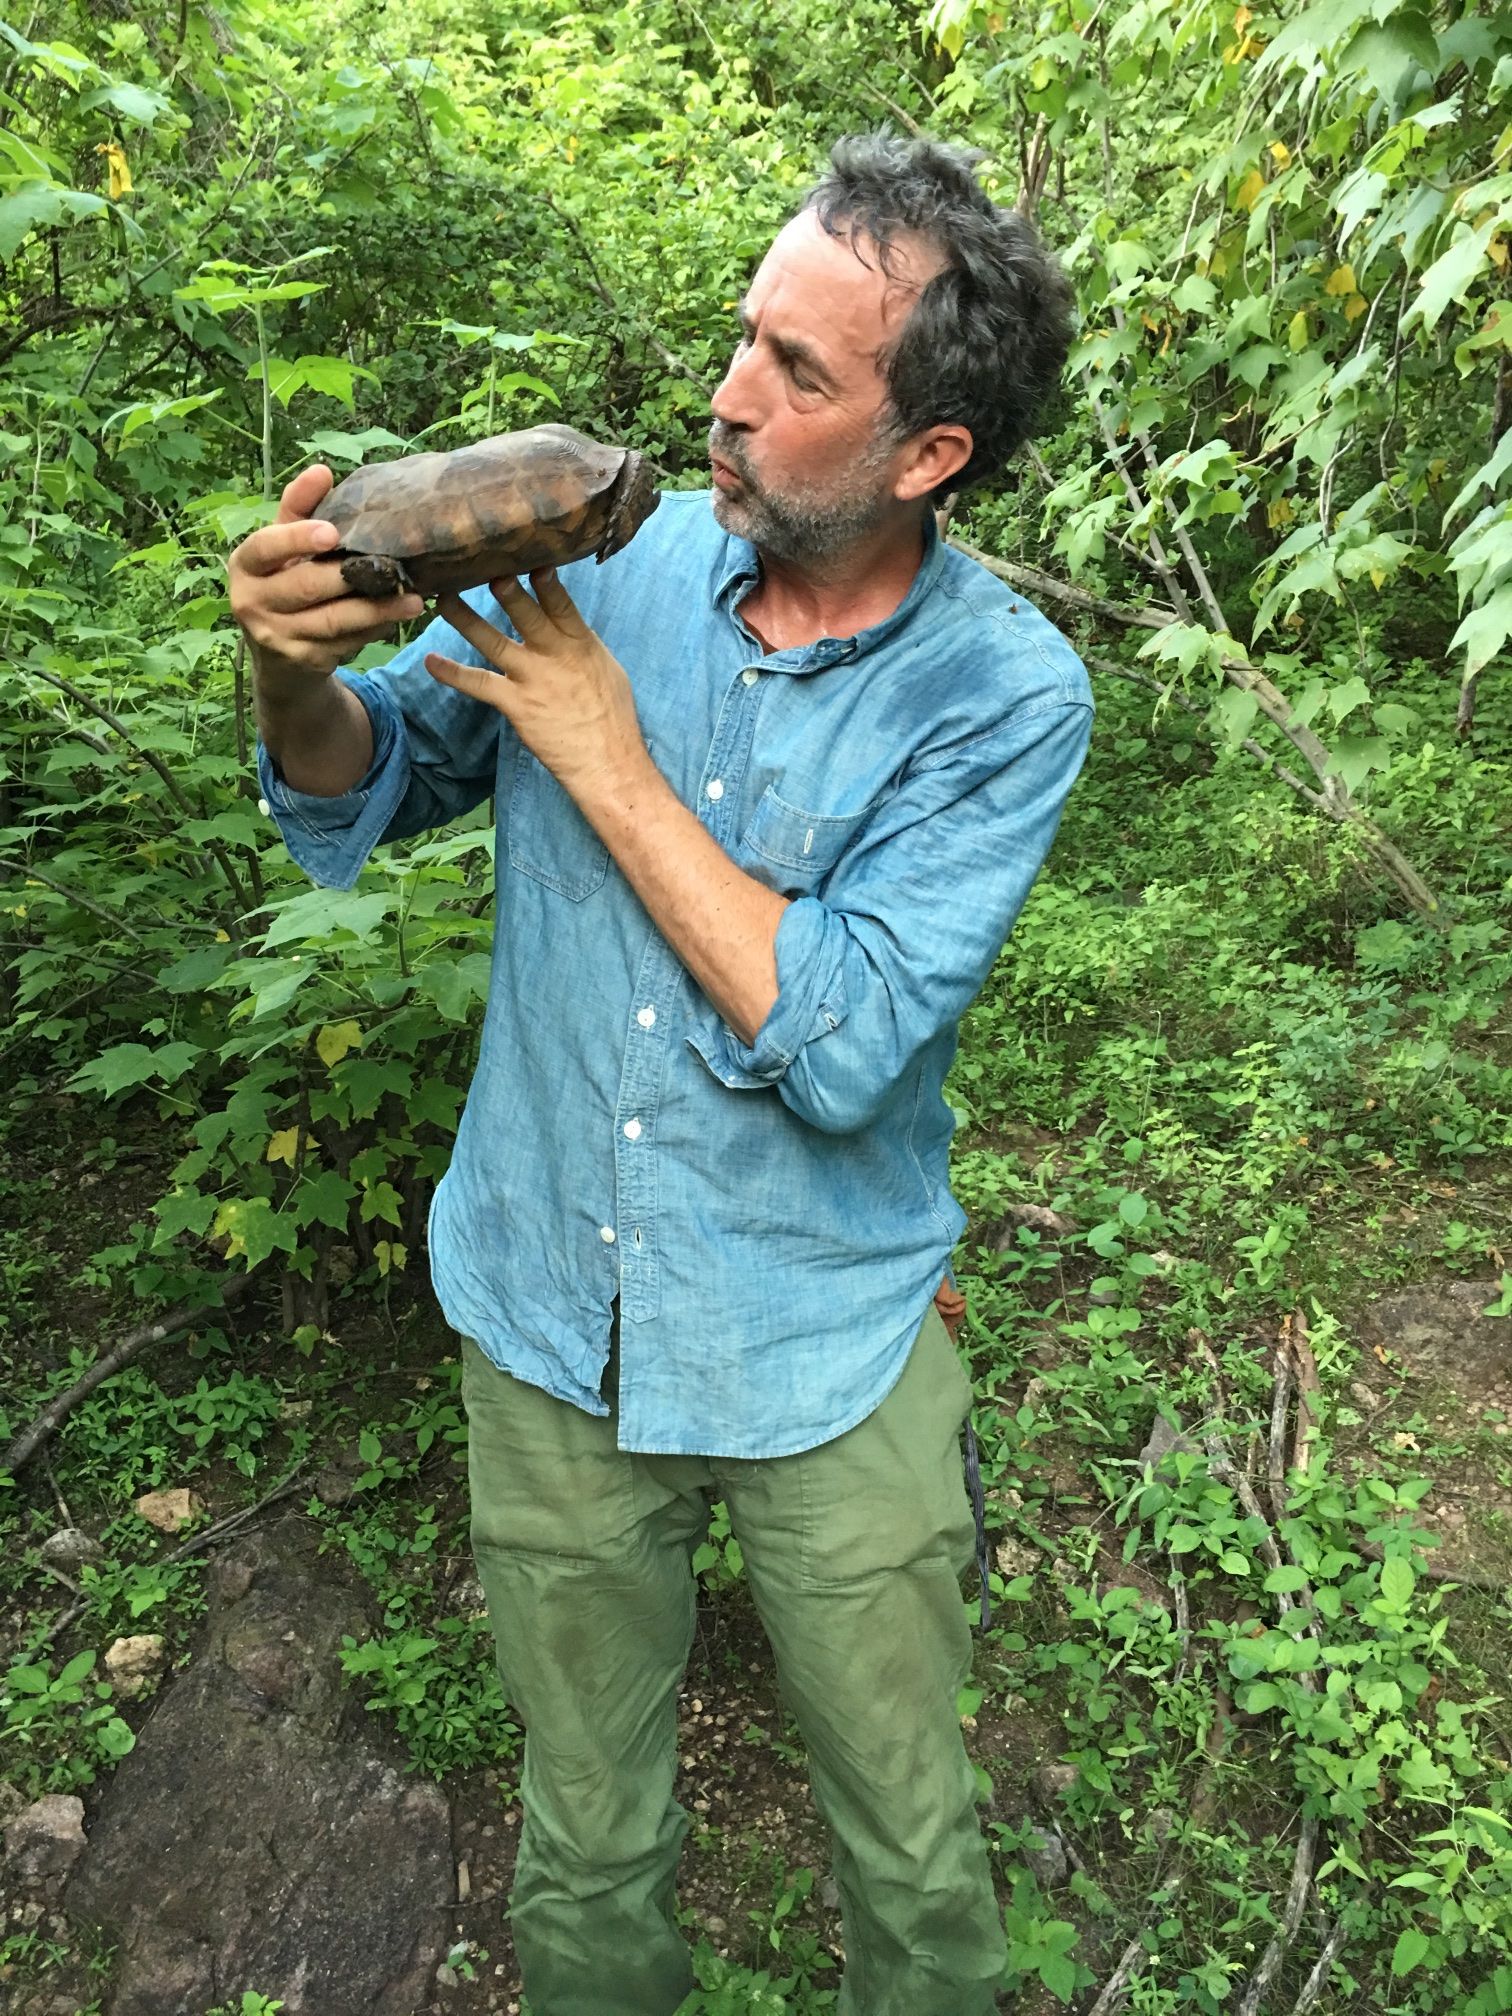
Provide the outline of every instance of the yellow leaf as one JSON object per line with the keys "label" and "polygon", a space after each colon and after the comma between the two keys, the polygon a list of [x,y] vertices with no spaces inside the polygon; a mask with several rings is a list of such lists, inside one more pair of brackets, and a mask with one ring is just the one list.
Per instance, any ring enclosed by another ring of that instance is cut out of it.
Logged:
{"label": "yellow leaf", "polygon": [[329,1070],[352,1049],[361,1047],[363,1039],[360,1027],[355,1020],[347,1020],[338,1024],[326,1025],[319,1030],[315,1039],[317,1052]]}
{"label": "yellow leaf", "polygon": [[95,152],[106,156],[108,167],[108,193],[110,200],[117,201],[124,195],[132,192],[133,186],[125,153],[119,142],[114,141],[97,145]]}
{"label": "yellow leaf", "polygon": [[1263,173],[1256,167],[1248,173],[1240,184],[1235,196],[1235,205],[1247,212],[1251,210],[1265,187],[1265,179]]}
{"label": "yellow leaf", "polygon": [[271,1162],[282,1161],[292,1168],[297,1154],[299,1129],[297,1125],[278,1131],[270,1138],[266,1152],[266,1159]]}
{"label": "yellow leaf", "polygon": [[1248,24],[1253,18],[1253,12],[1249,7],[1242,5],[1236,11],[1233,24],[1234,32],[1237,37],[1243,37]]}
{"label": "yellow leaf", "polygon": [[1328,296],[1350,295],[1357,292],[1357,282],[1351,265],[1346,263],[1339,266],[1331,273],[1325,284],[1324,293]]}
{"label": "yellow leaf", "polygon": [[1288,326],[1288,346],[1294,352],[1298,352],[1305,347],[1309,339],[1307,312],[1303,309],[1296,312]]}
{"label": "yellow leaf", "polygon": [[1388,577],[1384,570],[1372,567],[1369,572],[1373,586],[1378,590],[1384,585]]}
{"label": "yellow leaf", "polygon": [[1290,149],[1284,142],[1277,141],[1270,144],[1269,150],[1271,157],[1278,167],[1283,169],[1290,165],[1292,157]]}
{"label": "yellow leaf", "polygon": [[1499,233],[1490,242],[1487,249],[1493,262],[1500,271],[1504,272],[1508,269],[1509,253],[1508,241]]}
{"label": "yellow leaf", "polygon": [[401,1271],[406,1267],[407,1249],[403,1243],[381,1240],[374,1243],[374,1253],[381,1277],[386,1276],[392,1270]]}
{"label": "yellow leaf", "polygon": [[223,929],[217,929],[215,936],[215,942],[222,943],[230,943],[229,934]]}
{"label": "yellow leaf", "polygon": [[1271,500],[1267,507],[1267,523],[1273,530],[1291,523],[1294,516],[1294,508],[1291,498],[1283,495]]}
{"label": "yellow leaf", "polygon": [[218,1209],[212,1229],[212,1237],[227,1237],[228,1243],[224,1257],[230,1259],[243,1255],[247,1252],[244,1235],[236,1229],[237,1218],[242,1214],[242,1201],[233,1199],[222,1203]]}
{"label": "yellow leaf", "polygon": [[1351,296],[1345,303],[1345,312],[1347,321],[1351,323],[1367,310],[1368,304],[1364,296],[1357,293]]}

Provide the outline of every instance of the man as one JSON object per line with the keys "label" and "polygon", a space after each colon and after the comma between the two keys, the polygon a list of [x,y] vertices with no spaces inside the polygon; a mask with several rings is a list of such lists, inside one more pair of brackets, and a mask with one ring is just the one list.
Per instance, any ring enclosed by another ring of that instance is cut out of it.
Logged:
{"label": "man", "polygon": [[315,468],[288,486],[278,520],[232,555],[232,605],[253,646],[264,788],[295,858],[320,882],[349,887],[373,844],[438,824],[496,796],[498,914],[481,1059],[429,1228],[433,1280],[463,1344],[475,1548],[507,1692],[528,1725],[513,1929],[534,2016],[671,2016],[693,1985],[672,1893],[685,1816],[674,1800],[676,1698],[695,1619],[691,1561],[713,1498],[725,1499],[834,1842],[845,1937],[844,2016],[975,2016],[992,2008],[1005,1949],[954,1703],[971,1651],[959,1581],[973,1538],[958,1445],[971,1389],[932,1300],[964,1220],[947,1187],[950,1114],[941,1093],[961,1014],[981,985],[1047,852],[1090,733],[1091,697],[1080,661],[1040,614],[939,538],[930,504],[996,469],[1027,435],[1067,350],[1067,287],[1023,220],[990,204],[958,151],[874,137],[840,142],[829,174],[775,241],[741,306],[741,339],[712,407],[712,492],[670,494],[624,554],[458,599],[381,673],[332,679],[332,670],[420,602],[358,603],[311,557],[332,541],[309,517],[330,480]]}

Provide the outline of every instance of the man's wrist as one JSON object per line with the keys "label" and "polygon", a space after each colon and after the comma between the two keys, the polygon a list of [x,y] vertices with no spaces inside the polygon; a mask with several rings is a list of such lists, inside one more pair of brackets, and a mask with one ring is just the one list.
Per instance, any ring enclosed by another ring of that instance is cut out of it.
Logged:
{"label": "man's wrist", "polygon": [[658,788],[670,792],[643,739],[580,773],[570,772],[558,779],[591,825],[602,833],[601,823],[612,823],[633,809]]}

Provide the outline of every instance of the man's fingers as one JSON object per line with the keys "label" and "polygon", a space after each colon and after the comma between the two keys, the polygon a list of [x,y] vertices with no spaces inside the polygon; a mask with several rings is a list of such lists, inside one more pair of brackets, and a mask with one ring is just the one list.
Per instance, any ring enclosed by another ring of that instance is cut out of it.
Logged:
{"label": "man's fingers", "polygon": [[554,567],[533,572],[530,577],[531,586],[540,609],[556,627],[570,635],[576,635],[585,631],[587,627]]}
{"label": "man's fingers", "polygon": [[549,637],[550,625],[537,601],[514,575],[491,580],[489,587],[496,600],[509,616],[526,643],[539,644]]}
{"label": "man's fingers", "polygon": [[[293,561],[310,558],[322,552],[328,552],[339,544],[340,536],[335,527],[324,520],[304,518],[297,521],[275,523],[251,534],[231,553],[230,566],[256,576],[266,576],[276,573]],[[340,580],[339,569],[332,569],[336,579]]]}
{"label": "man's fingers", "polygon": [[484,703],[507,717],[509,713],[508,699],[512,697],[508,679],[486,666],[465,665],[437,653],[426,653],[424,661],[427,671],[440,682],[467,696]]}
{"label": "man's fingers", "polygon": [[508,655],[519,647],[473,610],[455,594],[446,594],[439,598],[436,611],[474,647],[497,672],[507,673],[509,669]]}
{"label": "man's fingers", "polygon": [[275,523],[281,525],[300,520],[306,520],[333,487],[333,474],[328,466],[316,463],[296,476],[283,490]]}

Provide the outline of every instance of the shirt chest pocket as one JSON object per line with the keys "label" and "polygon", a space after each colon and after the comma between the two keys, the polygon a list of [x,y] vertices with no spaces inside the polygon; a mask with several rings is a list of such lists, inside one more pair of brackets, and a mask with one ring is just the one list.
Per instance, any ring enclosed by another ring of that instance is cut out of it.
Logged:
{"label": "shirt chest pocket", "polygon": [[608,851],[562,786],[534,756],[521,747],[517,752],[509,803],[508,850],[510,865],[571,901],[582,902],[599,890],[607,874]]}
{"label": "shirt chest pocket", "polygon": [[874,813],[881,799],[852,812],[835,814],[812,811],[794,806],[769,787],[759,802],[740,844],[745,862],[758,877],[785,895],[806,895],[815,892]]}

